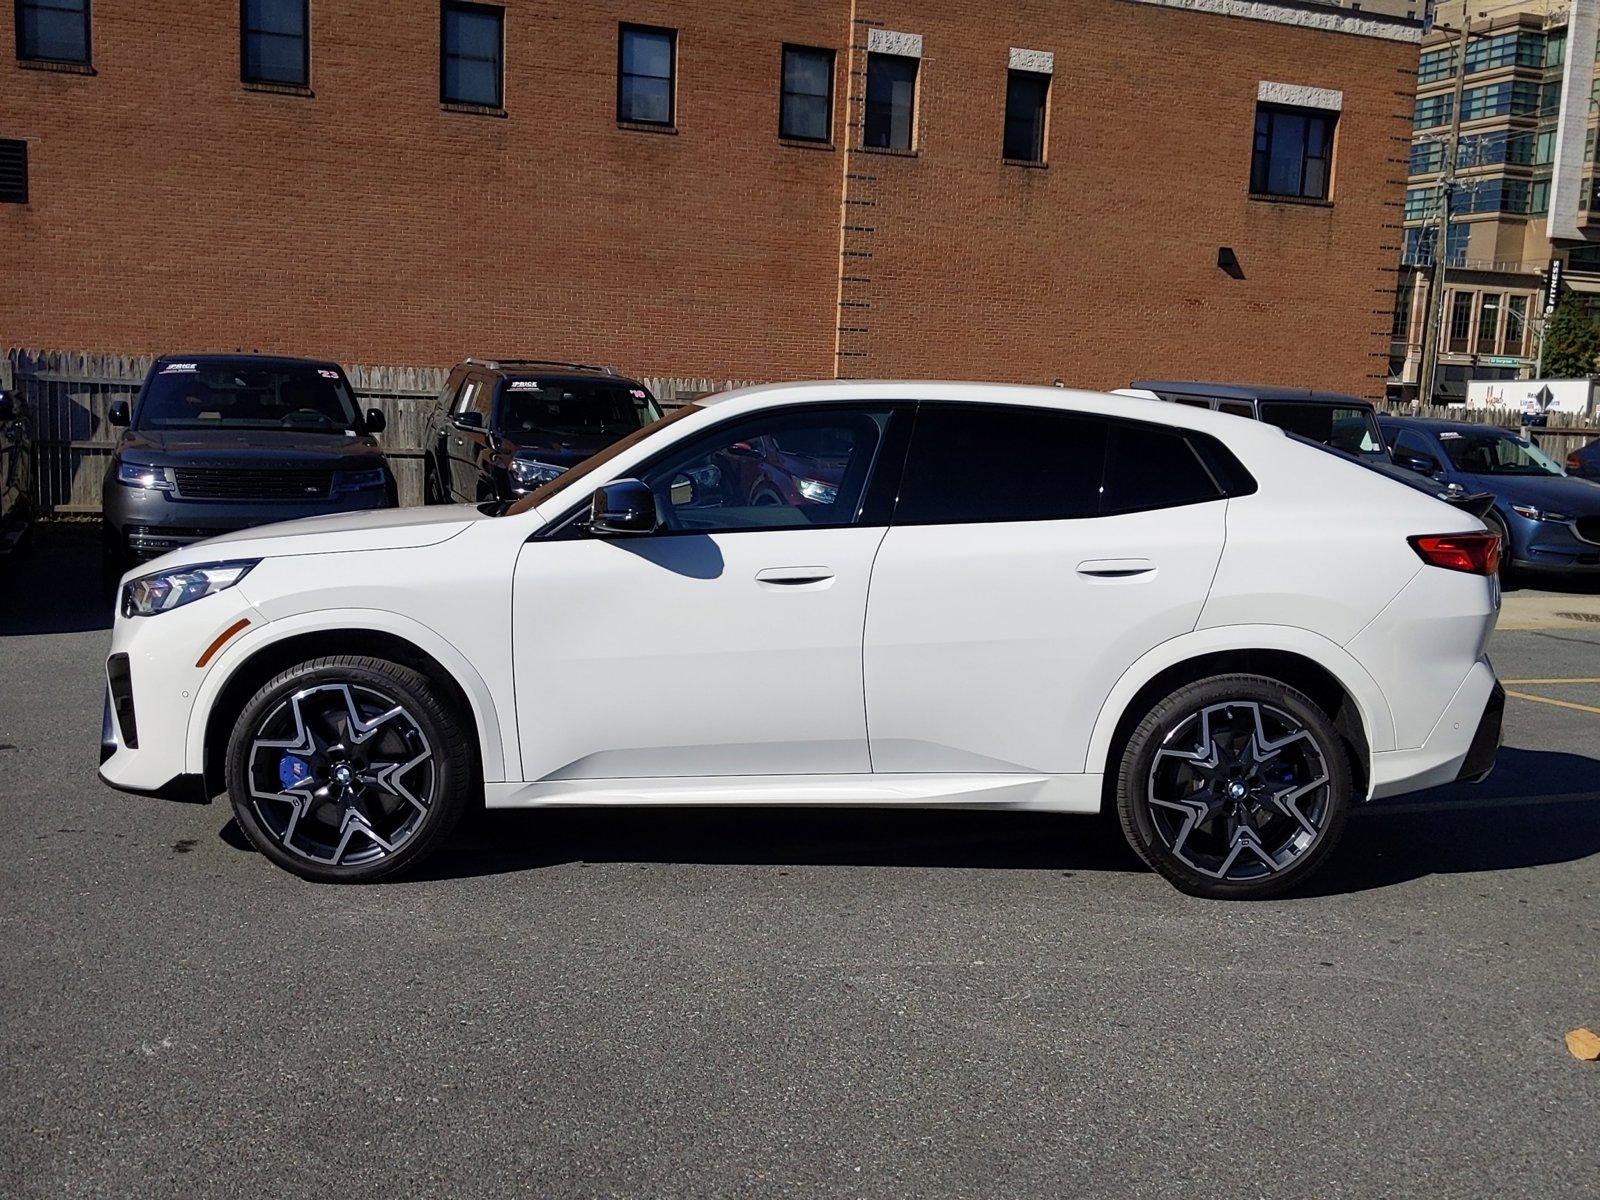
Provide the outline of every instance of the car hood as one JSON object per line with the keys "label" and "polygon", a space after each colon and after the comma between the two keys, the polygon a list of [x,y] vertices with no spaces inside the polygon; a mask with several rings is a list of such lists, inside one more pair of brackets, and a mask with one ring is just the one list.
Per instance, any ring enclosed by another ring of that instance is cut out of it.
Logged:
{"label": "car hood", "polygon": [[555,434],[534,431],[530,432],[508,432],[502,436],[517,457],[537,460],[564,467],[569,467],[583,461],[609,446],[625,435],[599,434]]}
{"label": "car hood", "polygon": [[155,560],[140,570],[141,575],[168,566],[236,559],[416,548],[439,544],[460,533],[476,521],[490,519],[472,504],[372,510],[322,515],[255,527],[194,543]]}
{"label": "car hood", "polygon": [[299,466],[304,467],[356,468],[382,465],[382,451],[373,437],[298,430],[184,430],[129,430],[118,445],[118,455],[122,460],[150,466],[243,467]]}
{"label": "car hood", "polygon": [[1501,502],[1533,505],[1575,515],[1600,515],[1600,484],[1576,477],[1542,477],[1471,474],[1462,473],[1454,477],[1469,489],[1493,492]]}

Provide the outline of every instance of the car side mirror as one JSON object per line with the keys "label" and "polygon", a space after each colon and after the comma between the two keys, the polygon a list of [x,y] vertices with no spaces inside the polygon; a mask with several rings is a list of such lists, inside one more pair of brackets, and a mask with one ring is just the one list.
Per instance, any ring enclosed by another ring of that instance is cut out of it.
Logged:
{"label": "car side mirror", "polygon": [[465,429],[480,429],[484,427],[484,414],[475,410],[467,410],[453,416],[452,421],[457,427]]}
{"label": "car side mirror", "polygon": [[369,408],[366,413],[366,425],[368,433],[375,434],[383,432],[387,426],[386,416],[381,410],[374,408]]}
{"label": "car side mirror", "polygon": [[107,420],[112,426],[121,427],[127,427],[130,423],[131,416],[129,407],[126,401],[115,401],[109,407],[107,413]]}
{"label": "car side mirror", "polygon": [[625,536],[653,533],[661,524],[654,494],[646,484],[638,480],[622,479],[603,485],[594,492],[588,528],[591,533],[600,536]]}
{"label": "car side mirror", "polygon": [[761,457],[758,451],[746,441],[740,441],[730,444],[726,449],[729,454],[736,457],[751,458]]}
{"label": "car side mirror", "polygon": [[1405,468],[1424,475],[1433,475],[1437,469],[1437,464],[1430,459],[1412,455],[1398,454],[1395,458],[1396,464]]}
{"label": "car side mirror", "polygon": [[11,393],[0,389],[0,421],[9,421],[18,415],[16,403]]}

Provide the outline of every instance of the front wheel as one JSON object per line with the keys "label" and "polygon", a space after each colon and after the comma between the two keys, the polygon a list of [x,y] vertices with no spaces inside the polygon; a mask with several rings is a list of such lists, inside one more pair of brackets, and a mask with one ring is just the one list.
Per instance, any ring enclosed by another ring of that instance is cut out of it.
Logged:
{"label": "front wheel", "polygon": [[1299,691],[1265,677],[1243,674],[1216,677],[1185,686],[1155,705],[1135,729],[1121,757],[1116,794],[1119,820],[1128,842],[1144,861],[1185,893],[1212,898],[1254,899],[1278,895],[1301,883],[1319,867],[1342,833],[1352,800],[1352,777],[1343,741],[1326,713]]}
{"label": "front wheel", "polygon": [[326,882],[370,882],[413,867],[437,848],[460,819],[473,784],[472,756],[460,720],[427,677],[399,664],[363,656],[332,656],[295,665],[267,682],[243,710],[230,739],[226,759],[228,787],[236,820],[257,849],[278,865],[304,878]]}

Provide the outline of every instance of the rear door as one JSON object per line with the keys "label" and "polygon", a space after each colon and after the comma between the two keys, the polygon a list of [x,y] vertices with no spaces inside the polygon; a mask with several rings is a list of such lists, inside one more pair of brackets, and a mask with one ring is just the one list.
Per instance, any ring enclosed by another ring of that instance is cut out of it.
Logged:
{"label": "rear door", "polygon": [[1083,772],[1089,735],[1111,686],[1136,659],[1161,642],[1194,629],[1222,550],[1226,500],[1187,438],[1168,428],[1048,409],[976,404],[920,407],[894,514],[874,567],[865,628],[864,669],[870,748],[875,772]]}

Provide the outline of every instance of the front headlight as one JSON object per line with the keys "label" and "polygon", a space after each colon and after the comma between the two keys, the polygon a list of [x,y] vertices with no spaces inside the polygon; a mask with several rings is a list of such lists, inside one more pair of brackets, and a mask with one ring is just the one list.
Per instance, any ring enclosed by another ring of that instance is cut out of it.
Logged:
{"label": "front headlight", "polygon": [[125,585],[122,592],[121,612],[126,617],[157,615],[233,586],[257,564],[260,560],[238,560],[183,567],[138,578]]}
{"label": "front headlight", "polygon": [[556,478],[565,472],[565,468],[531,459],[513,458],[508,462],[508,472],[513,483],[519,487],[530,488],[539,486]]}
{"label": "front headlight", "polygon": [[1528,519],[1539,521],[1564,523],[1572,519],[1566,514],[1545,510],[1532,505],[1511,505],[1512,511],[1518,515]]}
{"label": "front headlight", "polygon": [[386,482],[385,473],[381,468],[351,471],[338,471],[334,473],[331,491],[332,496],[353,492],[384,488]]}
{"label": "front headlight", "polygon": [[797,480],[798,491],[805,499],[815,503],[832,505],[837,499],[838,491],[837,486],[814,480],[802,478]]}
{"label": "front headlight", "polygon": [[120,484],[131,487],[164,491],[171,491],[173,487],[171,472],[168,468],[119,461],[117,468],[117,479]]}

